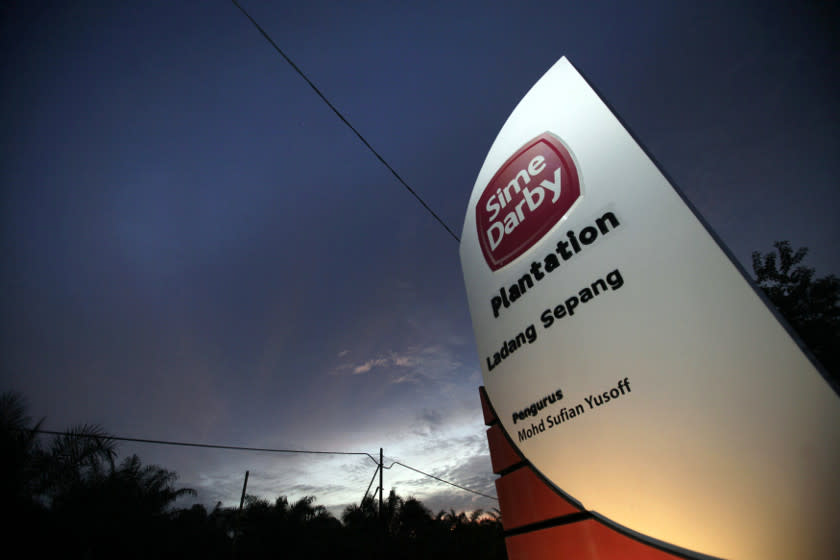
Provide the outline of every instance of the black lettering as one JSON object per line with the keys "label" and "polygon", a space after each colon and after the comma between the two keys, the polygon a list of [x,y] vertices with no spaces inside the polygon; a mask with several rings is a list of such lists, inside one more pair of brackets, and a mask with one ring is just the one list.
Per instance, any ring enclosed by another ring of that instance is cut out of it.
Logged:
{"label": "black lettering", "polygon": [[574,251],[576,255],[579,251],[580,253],[581,248],[574,234],[574,232],[570,231],[566,233],[569,239],[574,250]]}
{"label": "black lettering", "polygon": [[585,245],[589,245],[597,239],[598,235],[598,231],[592,226],[586,226],[579,234],[579,238],[581,242]]}
{"label": "black lettering", "polygon": [[533,343],[536,340],[537,336],[536,330],[533,324],[527,327],[525,331],[525,334],[529,343]]}
{"label": "black lettering", "polygon": [[607,292],[607,286],[604,279],[599,279],[590,286],[595,295],[599,295],[599,286],[602,291]]}
{"label": "black lettering", "polygon": [[546,310],[541,314],[540,318],[543,324],[544,328],[548,328],[552,325],[554,320],[551,314],[551,310]]}
{"label": "black lettering", "polygon": [[499,311],[501,307],[502,303],[502,298],[499,296],[495,296],[491,298],[491,305],[493,312],[494,317],[499,317]]}
{"label": "black lettering", "polygon": [[573,255],[568,249],[569,242],[563,241],[559,241],[555,252],[559,254],[563,259],[565,261],[572,257]]}
{"label": "black lettering", "polygon": [[528,288],[533,288],[533,280],[529,274],[525,274],[525,275],[521,277],[518,281],[518,286],[521,293],[524,294]]}
{"label": "black lettering", "polygon": [[552,253],[550,253],[544,258],[546,272],[551,272],[560,266],[560,263],[556,256]]}
{"label": "black lettering", "polygon": [[[542,262],[532,261],[527,272],[517,280],[515,284],[499,288],[499,294],[491,297],[491,309],[494,317],[499,318],[502,308],[507,308],[525,295],[529,289],[534,288],[534,284],[559,267],[561,263],[560,259],[567,261],[586,247],[594,243],[603,235],[619,227],[620,223],[614,212],[605,212],[602,216],[596,219],[593,224],[585,226],[576,233],[572,230],[565,231],[565,239],[557,241],[555,250],[544,257]],[[595,296],[607,291],[607,286],[614,290],[623,286],[624,282],[620,272],[616,269],[607,275],[606,279],[597,279],[589,289],[580,290],[579,298],[571,299],[572,306],[567,305],[566,313],[572,316],[578,304],[588,302]],[[546,328],[554,322],[544,313],[540,318]],[[516,205],[520,210],[523,203]],[[515,212],[508,215],[516,217]]]}
{"label": "black lettering", "polygon": [[624,283],[620,270],[616,269],[609,273],[606,277],[607,282],[614,291],[622,287]]}
{"label": "black lettering", "polygon": [[611,212],[607,212],[600,218],[596,219],[596,224],[601,233],[604,234],[608,233],[609,229],[607,226],[606,222],[609,221],[613,228],[617,227],[619,226],[619,222],[615,215]]}
{"label": "black lettering", "polygon": [[500,290],[500,295],[505,308],[508,308],[510,305],[504,286]]}

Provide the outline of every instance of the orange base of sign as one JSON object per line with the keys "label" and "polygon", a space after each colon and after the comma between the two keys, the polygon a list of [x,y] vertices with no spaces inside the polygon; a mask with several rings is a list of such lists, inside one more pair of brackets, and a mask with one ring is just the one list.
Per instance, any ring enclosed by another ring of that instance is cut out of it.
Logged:
{"label": "orange base of sign", "polygon": [[588,512],[568,501],[538,475],[508,440],[489,402],[484,387],[479,388],[485,421],[493,471],[501,476],[496,481],[507,551],[509,560],[628,560],[671,560],[681,557],[644,543],[608,526]]}

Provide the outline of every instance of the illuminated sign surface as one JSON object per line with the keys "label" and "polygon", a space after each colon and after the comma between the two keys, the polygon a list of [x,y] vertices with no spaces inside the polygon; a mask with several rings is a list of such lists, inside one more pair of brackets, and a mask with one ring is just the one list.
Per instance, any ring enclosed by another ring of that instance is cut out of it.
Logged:
{"label": "illuminated sign surface", "polygon": [[462,233],[461,260],[487,394],[508,436],[537,471],[568,497],[640,537],[692,554],[737,559],[828,558],[840,547],[840,400],[661,172],[565,57],[549,70],[518,105],[498,135],[475,182]]}

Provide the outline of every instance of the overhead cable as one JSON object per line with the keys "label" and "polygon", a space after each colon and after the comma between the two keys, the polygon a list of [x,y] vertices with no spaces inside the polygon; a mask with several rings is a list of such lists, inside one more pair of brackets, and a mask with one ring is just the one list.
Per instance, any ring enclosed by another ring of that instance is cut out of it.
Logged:
{"label": "overhead cable", "polygon": [[326,97],[320,90],[308,77],[272,39],[268,34],[256,21],[236,0],[232,0],[233,4],[244,14],[264,37],[285,60],[307,83],[338,117],[361,141],[391,173],[421,204],[454,239],[460,243],[459,238],[442,219],[407,183],[397,172],[347,119]]}
{"label": "overhead cable", "polygon": [[395,460],[388,466],[380,465],[379,461],[372,455],[366,452],[307,450],[263,448],[201,443],[187,442],[142,438],[138,438],[78,432],[67,432],[39,429],[22,429],[33,433],[60,436],[66,436],[149,444],[242,451],[293,454],[347,455],[365,456],[371,459],[377,466],[365,495],[366,496],[380,468],[391,469],[394,465],[398,465],[422,475],[429,477],[464,491],[490,499],[498,501],[498,498],[470,489]]}
{"label": "overhead cable", "polygon": [[488,495],[459,485],[455,483],[448,481],[434,475],[427,473],[398,461],[394,461],[391,466],[398,465],[423,475],[434,479],[452,486],[464,491],[472,493],[493,500],[498,501],[497,497]]}
{"label": "overhead cable", "polygon": [[363,504],[364,500],[367,496],[379,470],[381,466],[377,464],[377,466],[370,481],[365,493],[362,499]]}
{"label": "overhead cable", "polygon": [[153,439],[124,437],[98,434],[91,434],[72,432],[63,432],[38,429],[30,431],[36,433],[63,436],[85,437],[99,439],[108,439],[118,441],[176,446],[206,448],[271,453],[304,454],[343,455],[361,455],[366,456],[378,465],[379,461],[370,454],[365,452],[332,451],[312,450],[304,450],[261,448],[214,444],[171,441]]}

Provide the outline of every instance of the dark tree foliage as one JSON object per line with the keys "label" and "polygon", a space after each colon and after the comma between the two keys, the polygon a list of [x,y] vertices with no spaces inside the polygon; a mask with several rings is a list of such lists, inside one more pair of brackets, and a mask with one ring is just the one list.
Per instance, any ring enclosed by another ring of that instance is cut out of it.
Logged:
{"label": "dark tree foliage", "polygon": [[[39,477],[39,469],[38,460],[39,450],[37,438],[30,425],[32,421],[27,414],[27,404],[23,396],[16,393],[7,392],[0,395],[0,453],[2,469],[0,480],[2,487],[2,495],[6,503],[12,505],[15,510],[34,508],[32,497],[35,495]],[[41,422],[37,422],[33,429],[40,427]]]}
{"label": "dark tree foliage", "polygon": [[439,560],[471,559],[500,560],[507,558],[504,542],[502,525],[498,514],[485,514],[479,510],[473,512],[469,517],[463,512],[457,513],[453,510],[448,513],[441,511],[435,516],[418,500],[412,497],[403,499],[392,490],[383,504],[383,517],[379,518],[378,505],[369,496],[358,505],[347,506],[342,515],[345,530],[342,551],[344,557],[353,559],[384,558],[402,560],[434,559]]}
{"label": "dark tree foliage", "polygon": [[38,558],[113,558],[292,559],[378,559],[493,560],[507,558],[498,514],[443,512],[434,517],[417,499],[400,497],[392,490],[379,512],[378,502],[368,496],[359,504],[346,507],[340,522],[311,495],[290,503],[283,495],[274,502],[248,495],[243,509],[216,507],[209,513],[202,504],[179,510],[173,506],[178,498],[195,492],[175,486],[176,473],[154,465],[144,465],[135,454],[116,464],[116,444],[100,426],[79,426],[41,445],[35,431],[39,427],[26,414],[26,402],[19,394],[0,394],[0,450],[3,454],[3,496],[14,513],[7,523],[6,553]]}
{"label": "dark tree foliage", "polygon": [[774,243],[775,251],[762,254],[756,250],[752,255],[752,263],[757,283],[780,313],[787,321],[830,375],[836,388],[840,382],[840,279],[833,275],[816,278],[814,269],[801,265],[808,251],[805,247],[794,251],[788,241],[778,241]]}

